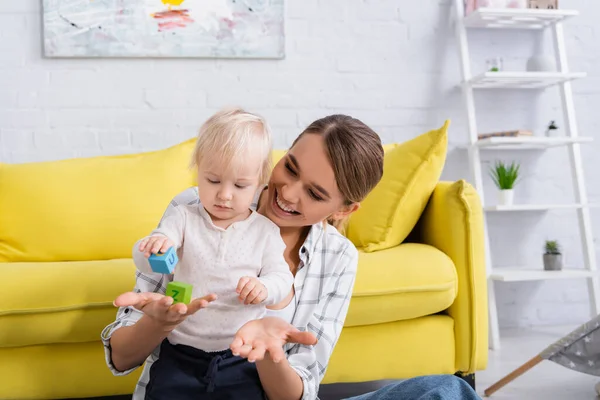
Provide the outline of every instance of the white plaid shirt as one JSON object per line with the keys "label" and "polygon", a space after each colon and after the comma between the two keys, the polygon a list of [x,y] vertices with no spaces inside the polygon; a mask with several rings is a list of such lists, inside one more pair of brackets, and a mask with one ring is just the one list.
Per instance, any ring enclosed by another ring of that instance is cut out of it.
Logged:
{"label": "white plaid shirt", "polygon": [[[352,243],[331,226],[324,227],[323,224],[314,224],[300,250],[300,264],[294,280],[294,285],[297,301],[297,307],[291,323],[301,331],[308,330],[317,336],[318,344],[310,346],[288,343],[285,347],[289,363],[302,379],[304,389],[302,400],[310,400],[317,399],[319,385],[326,371],[329,359],[343,327],[351,297],[358,263],[358,252]],[[114,375],[127,375],[138,367],[122,372],[115,369],[111,360],[110,339],[114,331],[120,327],[134,325],[143,313],[131,307],[121,307],[117,312],[116,320],[103,330],[101,336],[104,346],[107,365]],[[148,274],[136,271],[135,292],[155,292],[164,294],[168,283],[172,280],[172,275]],[[159,358],[159,346],[147,359],[133,395],[133,400],[144,400],[146,386],[148,382],[150,366]],[[176,196],[169,205],[163,217],[170,214],[179,204],[192,204],[199,203],[197,188],[190,188]]]}

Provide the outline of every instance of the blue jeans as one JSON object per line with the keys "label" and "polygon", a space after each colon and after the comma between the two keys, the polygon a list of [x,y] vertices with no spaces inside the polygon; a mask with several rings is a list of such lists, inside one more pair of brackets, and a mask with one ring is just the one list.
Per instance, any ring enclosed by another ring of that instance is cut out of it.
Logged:
{"label": "blue jeans", "polygon": [[345,400],[480,400],[480,398],[472,388],[462,379],[452,375],[431,375],[414,378],[397,383],[391,384],[376,391],[347,399]]}

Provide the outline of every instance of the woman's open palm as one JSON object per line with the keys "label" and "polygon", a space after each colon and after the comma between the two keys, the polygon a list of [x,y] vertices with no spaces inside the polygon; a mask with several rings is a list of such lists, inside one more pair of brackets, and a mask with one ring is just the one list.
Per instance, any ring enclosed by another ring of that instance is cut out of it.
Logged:
{"label": "woman's open palm", "polygon": [[189,304],[179,303],[173,305],[173,298],[162,294],[151,292],[144,292],[140,293],[128,292],[118,296],[114,301],[114,305],[118,307],[133,307],[140,311],[164,328],[164,330],[170,332],[180,323],[189,316],[206,307],[217,298],[216,294],[210,294],[206,296],[192,300]]}
{"label": "woman's open palm", "polygon": [[277,363],[281,361],[285,356],[283,349],[284,344],[289,343],[297,343],[307,345],[313,345],[317,343],[316,337],[311,332],[303,332],[299,330],[292,325],[280,318],[274,317],[264,317],[264,318],[248,322],[238,330],[230,347],[234,355],[238,355],[247,359],[251,362],[263,360],[267,351],[272,360]]}

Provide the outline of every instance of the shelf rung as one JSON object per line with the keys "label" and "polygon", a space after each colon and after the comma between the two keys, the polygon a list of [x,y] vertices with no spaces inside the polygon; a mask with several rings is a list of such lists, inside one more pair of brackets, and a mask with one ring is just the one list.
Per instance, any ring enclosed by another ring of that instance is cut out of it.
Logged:
{"label": "shelf rung", "polygon": [[556,209],[577,209],[585,207],[583,204],[515,204],[510,206],[500,205],[487,206],[483,209],[487,212],[513,212],[536,211],[548,211]]}
{"label": "shelf rung", "polygon": [[500,71],[498,72],[485,72],[470,79],[466,84],[475,89],[541,89],[560,84],[571,80],[585,78],[587,73],[572,73],[550,72],[518,72]]}
{"label": "shelf rung", "polygon": [[542,266],[538,269],[524,268],[493,268],[489,276],[489,278],[495,281],[510,282],[544,280],[568,279],[587,278],[597,276],[598,271],[592,271],[585,269],[576,269],[566,268],[560,271],[544,271]]}
{"label": "shelf rung", "polygon": [[533,30],[542,29],[554,24],[562,22],[579,14],[578,10],[565,10],[561,9],[555,10],[533,9],[522,9],[506,8],[502,9],[486,8],[480,8],[469,15],[463,18],[464,25],[468,28],[507,29],[520,29]]}
{"label": "shelf rung", "polygon": [[516,137],[492,137],[478,140],[474,145],[482,149],[499,150],[543,150],[554,147],[566,146],[578,143],[589,143],[593,141],[593,138],[589,137],[570,137],[566,136],[562,137],[521,136]]}

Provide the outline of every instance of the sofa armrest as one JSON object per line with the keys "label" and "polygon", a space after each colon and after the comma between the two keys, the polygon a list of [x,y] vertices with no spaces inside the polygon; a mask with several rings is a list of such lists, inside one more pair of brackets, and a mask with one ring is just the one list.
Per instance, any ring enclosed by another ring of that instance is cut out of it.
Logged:
{"label": "sofa armrest", "polygon": [[458,293],[456,299],[446,312],[455,320],[456,370],[465,373],[471,373],[485,368],[487,364],[488,348],[488,330],[487,285],[485,259],[484,221],[482,208],[479,196],[474,188],[464,180],[453,182],[439,182],[434,191],[427,206],[418,223],[415,232],[422,243],[431,245],[442,251],[452,259],[456,267],[458,279]]}

